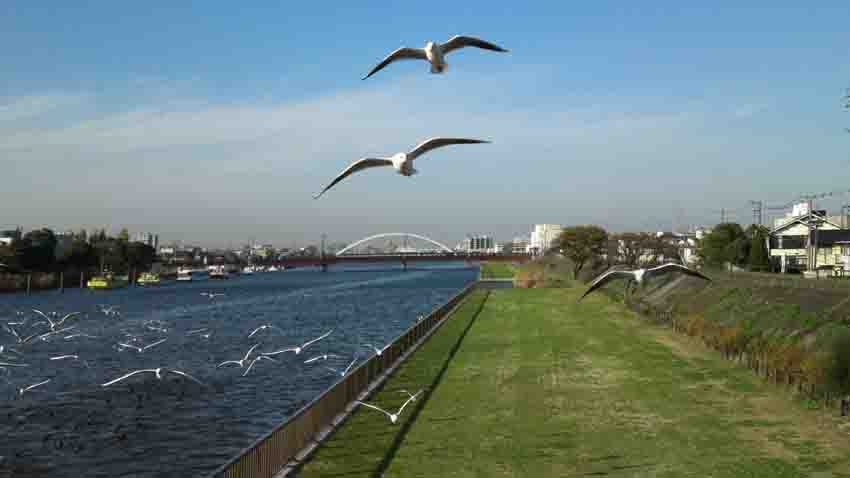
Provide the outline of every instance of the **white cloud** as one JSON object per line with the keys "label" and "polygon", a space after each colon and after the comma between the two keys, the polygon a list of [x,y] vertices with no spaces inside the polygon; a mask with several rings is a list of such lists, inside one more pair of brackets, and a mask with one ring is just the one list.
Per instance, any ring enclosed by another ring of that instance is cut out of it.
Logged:
{"label": "white cloud", "polygon": [[83,101],[84,97],[80,95],[60,94],[45,94],[7,99],[6,101],[0,100],[0,123],[18,121],[35,117],[41,116],[55,109],[71,105],[78,104]]}

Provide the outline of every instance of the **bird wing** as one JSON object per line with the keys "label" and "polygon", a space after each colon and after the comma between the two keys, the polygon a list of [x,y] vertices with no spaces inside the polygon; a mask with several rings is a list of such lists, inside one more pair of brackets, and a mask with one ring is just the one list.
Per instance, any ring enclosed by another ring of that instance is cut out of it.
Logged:
{"label": "bird wing", "polygon": [[47,383],[51,381],[51,379],[48,379],[43,381],[29,386],[23,389],[22,392],[25,392],[34,388],[42,385]]}
{"label": "bird wing", "polygon": [[64,316],[58,323],[57,325],[62,325],[66,319],[67,320],[69,318],[79,315],[80,315],[80,312],[74,312]]}
{"label": "bird wing", "polygon": [[680,264],[672,263],[669,263],[646,270],[644,277],[647,278],[673,272],[678,272],[700,278],[708,281],[712,280],[698,271],[691,269]]}
{"label": "bird wing", "polygon": [[500,52],[506,52],[510,51],[494,44],[474,37],[464,36],[455,36],[442,45],[442,50],[445,55],[453,51],[466,47],[473,47]]}
{"label": "bird wing", "polygon": [[241,362],[236,360],[231,360],[223,362],[219,364],[218,364],[216,368],[218,368],[224,365],[231,364],[236,364],[241,366]]}
{"label": "bird wing", "polygon": [[287,352],[295,352],[297,348],[288,348],[273,352],[261,352],[261,355],[265,356],[269,356],[276,355]]}
{"label": "bird wing", "polygon": [[393,164],[391,160],[382,158],[364,158],[352,163],[336,177],[318,194],[314,195],[314,199],[318,199],[320,197],[327,191],[335,185],[350,175],[362,170],[369,168],[383,166],[392,166]]}
{"label": "bird wing", "polygon": [[247,375],[253,367],[255,363],[259,360],[259,357],[251,361],[248,367],[242,375],[243,377]]}
{"label": "bird wing", "polygon": [[118,345],[127,348],[132,348],[137,350],[141,352],[143,350],[140,347],[128,344],[122,343],[118,343]]}
{"label": "bird wing", "polygon": [[314,362],[323,358],[323,355],[319,355],[319,356],[314,357],[304,361],[305,364]]}
{"label": "bird wing", "polygon": [[357,359],[355,357],[345,370],[342,372],[342,376],[343,375],[347,374],[350,369],[355,363]]}
{"label": "bird wing", "polygon": [[145,350],[152,347],[162,343],[168,339],[166,338],[164,338],[160,340],[150,344],[142,348],[142,350]]}
{"label": "bird wing", "polygon": [[50,317],[41,311],[36,309],[32,309],[32,311],[40,315],[45,319],[46,319],[50,326],[51,327],[55,326],[54,325],[53,321],[49,318]]}
{"label": "bird wing", "polygon": [[333,331],[333,329],[330,330],[330,331],[317,338],[305,343],[300,347],[303,349],[307,347],[309,345],[325,338],[330,335]]}
{"label": "bird wing", "polygon": [[397,414],[397,415],[401,415],[402,412],[407,405],[411,402],[416,400],[416,395],[412,395],[401,407],[398,411]]}
{"label": "bird wing", "polygon": [[359,401],[358,401],[355,402],[357,403],[364,406],[381,412],[385,414],[389,417],[391,417],[391,414],[384,410],[379,407],[363,402]]}
{"label": "bird wing", "polygon": [[154,369],[145,369],[143,370],[139,370],[132,372],[120,377],[106,383],[102,384],[102,387],[106,387],[113,384],[140,373],[154,373],[157,371]]}
{"label": "bird wing", "polygon": [[255,329],[249,334],[249,338],[253,336],[256,333],[264,328],[264,326],[261,326]]}
{"label": "bird wing", "polygon": [[473,144],[490,143],[490,141],[477,139],[455,138],[431,138],[416,146],[408,155],[411,159],[415,159],[431,150],[449,145],[466,144]]}
{"label": "bird wing", "polygon": [[592,281],[588,289],[579,300],[580,301],[586,296],[595,290],[603,286],[613,280],[624,278],[629,279],[629,278],[633,279],[634,275],[630,271],[612,270],[604,273]]}
{"label": "bird wing", "polygon": [[365,76],[361,80],[365,80],[391,63],[398,60],[408,60],[413,59],[428,60],[427,56],[424,49],[402,47],[393,52],[377,65]]}
{"label": "bird wing", "polygon": [[243,360],[247,360],[250,355],[253,351],[253,350],[261,344],[258,343],[256,344],[254,344],[247,352],[243,358]]}
{"label": "bird wing", "polygon": [[201,385],[205,385],[203,383],[194,377],[184,372],[177,370],[175,370],[171,369],[170,372],[180,375],[189,379]]}

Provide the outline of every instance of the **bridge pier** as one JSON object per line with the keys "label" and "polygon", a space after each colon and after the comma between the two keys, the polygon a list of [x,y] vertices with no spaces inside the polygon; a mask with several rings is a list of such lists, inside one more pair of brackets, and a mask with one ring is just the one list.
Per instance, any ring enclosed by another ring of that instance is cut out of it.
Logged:
{"label": "bridge pier", "polygon": [[321,271],[326,273],[327,271],[328,273],[328,264],[323,262],[321,265]]}
{"label": "bridge pier", "polygon": [[402,261],[403,270],[406,271],[407,271],[408,265],[406,258],[402,257],[401,261]]}

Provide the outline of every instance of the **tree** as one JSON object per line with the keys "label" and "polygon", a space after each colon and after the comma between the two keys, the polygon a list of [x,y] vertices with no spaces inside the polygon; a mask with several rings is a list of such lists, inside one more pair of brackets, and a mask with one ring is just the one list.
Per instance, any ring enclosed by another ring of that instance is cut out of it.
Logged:
{"label": "tree", "polygon": [[578,278],[578,274],[589,261],[597,260],[601,258],[606,249],[608,241],[608,235],[606,231],[600,227],[595,225],[585,225],[581,226],[574,226],[563,229],[563,230],[555,242],[562,254],[573,262],[573,272],[574,278]]}
{"label": "tree", "polygon": [[153,247],[141,242],[131,242],[126,245],[126,257],[128,265],[136,270],[143,269],[149,269],[155,259],[156,252]]}
{"label": "tree", "polygon": [[124,242],[129,242],[129,232],[127,228],[122,228],[119,232],[117,238],[117,240]]}
{"label": "tree", "polygon": [[706,235],[700,243],[697,252],[705,264],[709,266],[721,266],[728,262],[739,265],[743,265],[748,257],[749,241],[740,225],[736,223],[721,223],[710,234]]}
{"label": "tree", "polygon": [[748,259],[748,264],[751,270],[756,270],[763,271],[767,269],[769,264],[769,258],[766,243],[768,235],[767,229],[762,226],[754,225],[748,228],[747,235],[751,238],[750,243]]}
{"label": "tree", "polygon": [[31,231],[24,235],[19,244],[15,245],[16,253],[19,255],[21,267],[27,270],[38,271],[50,271],[55,262],[55,252],[58,241],[53,231],[47,228],[43,228]]}

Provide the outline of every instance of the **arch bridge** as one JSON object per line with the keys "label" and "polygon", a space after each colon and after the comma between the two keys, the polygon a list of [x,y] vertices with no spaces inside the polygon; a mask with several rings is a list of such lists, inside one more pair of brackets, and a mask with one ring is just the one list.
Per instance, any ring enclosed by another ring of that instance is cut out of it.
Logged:
{"label": "arch bridge", "polygon": [[350,244],[344,248],[336,252],[337,257],[342,256],[350,251],[367,242],[377,239],[392,237],[414,238],[436,246],[441,249],[443,253],[447,253],[451,254],[455,252],[446,245],[422,235],[411,233],[401,233],[394,232],[390,233],[383,233],[377,234],[361,239]]}

